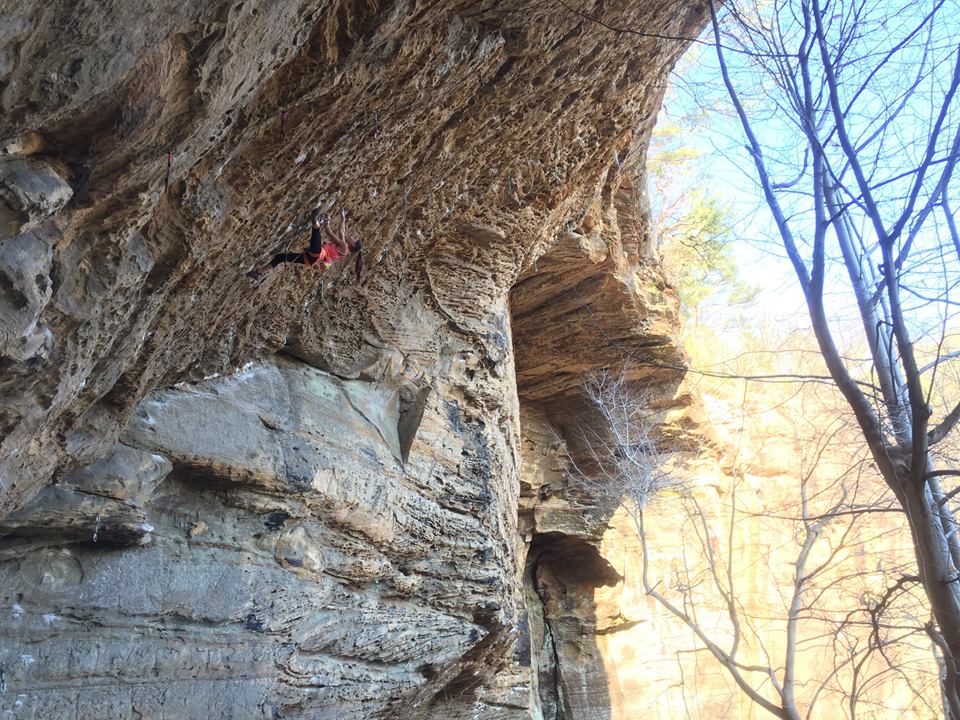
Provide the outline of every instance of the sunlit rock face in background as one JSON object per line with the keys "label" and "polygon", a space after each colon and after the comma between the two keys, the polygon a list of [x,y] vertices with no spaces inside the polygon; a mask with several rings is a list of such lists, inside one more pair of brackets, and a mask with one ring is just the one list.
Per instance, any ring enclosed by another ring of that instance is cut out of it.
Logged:
{"label": "sunlit rock face in background", "polygon": [[[0,713],[4,717],[447,718],[610,717],[608,680],[595,656],[586,657],[576,686],[552,661],[556,635],[593,622],[585,610],[560,630],[551,629],[555,589],[572,583],[592,588],[617,579],[595,549],[609,508],[573,515],[520,473],[550,449],[552,434],[525,431],[573,420],[582,373],[621,360],[621,350],[677,366],[675,301],[650,256],[645,217],[633,183],[671,66],[683,42],[612,31],[556,3],[352,2],[114,2],[6,4],[0,14],[0,516]],[[351,260],[325,274],[286,265],[256,287],[243,274],[276,251],[305,243],[306,212],[316,204],[348,208],[363,245],[365,275],[358,284]],[[693,3],[617,2],[579,8],[609,24],[677,38],[695,33],[704,10]],[[668,371],[644,378],[670,396],[680,373]]]}

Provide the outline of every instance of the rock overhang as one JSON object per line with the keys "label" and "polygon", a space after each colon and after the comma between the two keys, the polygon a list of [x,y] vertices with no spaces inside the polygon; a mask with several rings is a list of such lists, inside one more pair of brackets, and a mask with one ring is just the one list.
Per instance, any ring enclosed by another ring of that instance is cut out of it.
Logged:
{"label": "rock overhang", "polygon": [[[503,637],[469,662],[504,653],[517,593],[494,599],[496,582],[508,587],[523,570],[516,528],[520,396],[540,402],[568,396],[583,371],[604,361],[576,349],[591,325],[584,298],[616,341],[647,348],[659,360],[678,361],[669,341],[669,301],[658,325],[648,318],[658,299],[633,290],[665,287],[652,269],[635,281],[623,268],[643,255],[635,229],[626,243],[623,157],[647,141],[666,76],[684,43],[654,37],[689,35],[700,23],[703,9],[691,4],[607,3],[602,18],[608,25],[657,29],[650,37],[613,32],[558,3],[455,3],[235,2],[194,5],[152,0],[137,7],[118,0],[87,8],[21,3],[11,21],[13,60],[1,66],[4,150],[33,166],[53,168],[74,194],[18,217],[41,247],[25,312],[3,361],[1,466],[3,511],[23,506],[48,484],[113,453],[130,417],[151,391],[221,373],[279,352],[307,361],[338,383],[373,383],[397,397],[397,440],[383,462],[401,462],[406,483],[420,496],[448,490],[454,511],[483,520],[475,565],[496,548],[499,578],[484,591],[506,610]],[[248,284],[242,273],[277,249],[303,241],[305,210],[317,202],[347,206],[364,243],[365,278],[355,284],[347,267],[322,275],[287,267],[259,288]],[[412,713],[463,671],[440,661],[428,676],[414,672],[401,707]],[[576,234],[604,240],[599,270],[581,278],[574,302],[563,300],[564,284],[576,279],[563,256],[584,249]],[[448,472],[422,460],[447,445],[450,432],[468,439]],[[170,492],[188,497],[189,463],[183,463]],[[231,474],[228,461],[206,475],[193,469],[195,481]],[[564,326],[581,330],[551,343],[543,335]],[[0,253],[27,244],[23,234],[1,241]],[[303,572],[284,554],[284,573]],[[501,612],[490,607],[479,615],[488,623]],[[269,467],[288,467],[283,451]],[[537,286],[554,277],[559,291]],[[471,622],[477,609],[457,611]]]}

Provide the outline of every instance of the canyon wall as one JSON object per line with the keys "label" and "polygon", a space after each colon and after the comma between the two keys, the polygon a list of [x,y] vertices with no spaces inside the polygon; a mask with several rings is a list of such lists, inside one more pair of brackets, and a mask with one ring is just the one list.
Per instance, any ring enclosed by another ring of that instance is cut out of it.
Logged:
{"label": "canyon wall", "polygon": [[[735,357],[731,348],[700,347],[679,387],[663,372],[669,361],[658,361],[658,373],[627,389],[646,399],[636,423],[649,423],[659,446],[650,461],[667,483],[643,508],[642,522],[636,506],[600,484],[570,466],[592,460],[577,444],[603,442],[588,407],[574,414],[555,401],[536,407],[522,401],[521,529],[531,539],[525,581],[531,635],[538,653],[533,676],[546,717],[608,719],[702,717],[747,720],[762,712],[707,644],[735,659],[744,683],[776,706],[782,701],[773,680],[783,683],[788,665],[795,677],[794,697],[801,714],[813,720],[868,714],[873,718],[918,720],[942,716],[938,668],[925,627],[930,612],[921,590],[902,578],[913,558],[906,518],[891,507],[889,493],[838,390],[821,384],[750,382],[743,375],[823,374],[807,345],[795,339],[772,353],[744,350],[717,375],[715,359]],[[685,613],[693,623],[681,622],[676,613]]]}
{"label": "canyon wall", "polygon": [[[633,186],[670,68],[704,15],[694,3],[434,2],[357,0],[28,2],[0,3],[0,608],[0,716],[100,718],[507,718],[610,717],[609,681],[594,647],[562,646],[563,635],[590,637],[591,608],[556,612],[563,587],[608,587],[618,575],[596,548],[611,507],[560,495],[550,425],[583,414],[577,391],[584,372],[632,355],[664,366],[636,374],[668,398],[682,375],[683,355],[676,345],[675,300],[650,257],[642,203]],[[363,276],[349,258],[325,273],[283,265],[257,285],[243,274],[278,251],[305,244],[308,212],[346,208],[363,246]]]}

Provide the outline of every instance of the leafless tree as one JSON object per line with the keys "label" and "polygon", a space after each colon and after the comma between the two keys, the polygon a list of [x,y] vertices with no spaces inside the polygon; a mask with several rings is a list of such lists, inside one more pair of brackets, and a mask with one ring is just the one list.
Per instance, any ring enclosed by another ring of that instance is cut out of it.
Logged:
{"label": "leafless tree", "polygon": [[[960,419],[956,384],[943,385],[943,366],[954,358],[956,302],[950,298],[960,280],[960,239],[952,207],[956,187],[954,172],[960,150],[960,20],[955,2],[904,0],[782,0],[754,5],[732,2],[720,10],[711,2],[711,28],[721,72],[777,234],[802,288],[819,348],[832,378],[852,410],[875,465],[907,518],[916,554],[916,574],[935,618],[928,631],[940,653],[944,709],[949,719],[960,720],[960,543],[941,478],[959,476],[957,467],[941,464],[936,451]],[[867,360],[848,357],[851,344],[838,337],[834,323],[837,307],[857,308]],[[841,291],[846,293],[846,304],[830,306]]]}
{"label": "leafless tree", "polygon": [[629,368],[625,366],[618,371],[602,370],[590,373],[585,377],[582,391],[590,409],[596,416],[592,421],[578,426],[580,459],[568,453],[567,458],[580,487],[588,489],[595,495],[627,500],[635,507],[642,508],[652,496],[666,487],[677,484],[664,465],[664,456],[654,435],[650,395],[629,381]]}
{"label": "leafless tree", "polygon": [[[620,501],[634,523],[642,553],[642,585],[645,593],[688,628],[750,701],[777,717],[791,720],[810,719],[817,703],[829,695],[839,695],[854,719],[860,705],[882,702],[880,683],[893,677],[907,685],[919,704],[929,697],[924,671],[916,665],[918,656],[929,653],[924,617],[906,617],[916,577],[904,576],[895,558],[882,557],[888,563],[889,587],[874,598],[863,591],[864,577],[874,570],[843,566],[845,556],[863,555],[897,527],[866,528],[863,521],[872,511],[882,510],[869,483],[861,483],[862,462],[827,483],[818,478],[818,466],[825,449],[847,440],[841,433],[843,421],[828,427],[811,427],[812,434],[799,443],[805,450],[798,472],[799,500],[779,509],[779,515],[748,513],[738,498],[742,469],[734,462],[721,538],[710,519],[719,515],[715,508],[706,508],[696,492],[668,469],[673,455],[656,430],[658,419],[650,398],[623,370],[594,373],[586,378],[583,392],[594,415],[580,428],[567,457],[576,483],[591,493]],[[789,580],[778,568],[767,567],[770,589],[781,593],[783,611],[773,619],[751,614],[746,590],[740,586],[734,549],[734,529],[760,518],[770,520],[793,549]],[[651,567],[652,539],[644,511],[648,502],[665,488],[683,511],[672,532],[685,525],[694,544],[683,548],[681,561],[666,584],[664,568]],[[833,667],[814,677],[798,677],[798,658],[817,649],[834,659]],[[723,628],[705,619],[707,595],[722,610]],[[768,646],[761,625],[777,626],[776,650]],[[860,593],[855,610],[835,607],[839,598]]]}

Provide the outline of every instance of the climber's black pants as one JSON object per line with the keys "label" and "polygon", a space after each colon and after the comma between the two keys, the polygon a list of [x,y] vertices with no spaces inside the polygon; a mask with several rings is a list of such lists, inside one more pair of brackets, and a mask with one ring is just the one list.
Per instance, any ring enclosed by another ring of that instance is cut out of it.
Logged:
{"label": "climber's black pants", "polygon": [[[303,252],[299,253],[280,253],[274,256],[270,263],[270,267],[275,267],[284,262],[297,262],[306,264],[306,260]],[[309,252],[316,254],[321,251],[322,243],[320,228],[312,227],[311,232],[309,248]]]}

